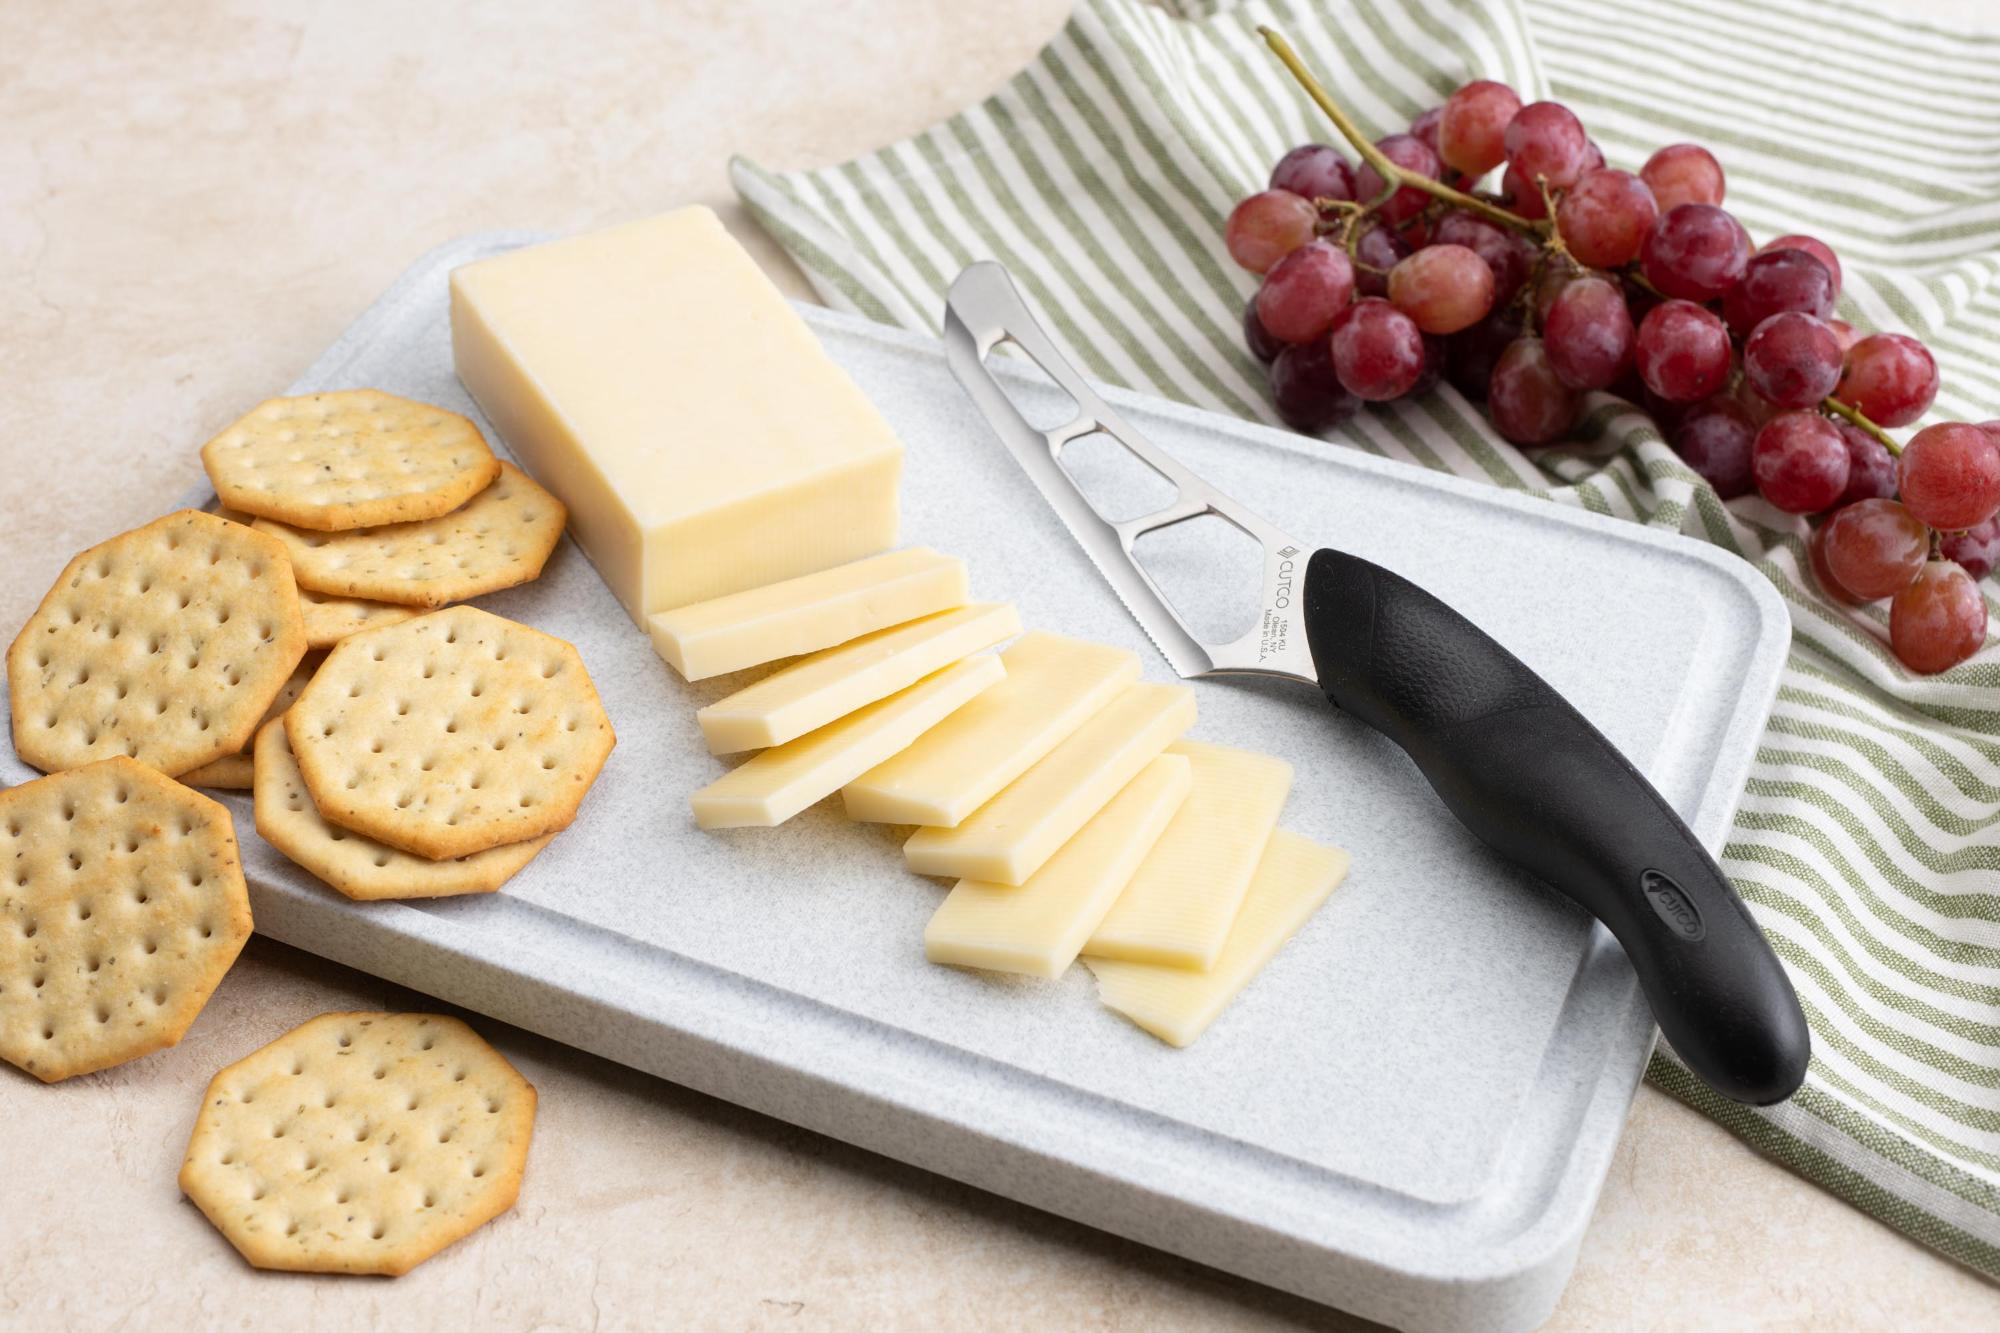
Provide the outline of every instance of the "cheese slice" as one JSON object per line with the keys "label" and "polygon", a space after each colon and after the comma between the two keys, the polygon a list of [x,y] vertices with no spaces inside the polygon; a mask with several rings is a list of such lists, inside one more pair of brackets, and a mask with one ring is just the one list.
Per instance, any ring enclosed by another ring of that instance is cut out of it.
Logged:
{"label": "cheese slice", "polygon": [[849,784],[842,792],[850,819],[953,828],[1044,756],[1139,675],[1139,663],[1133,653],[1034,630],[1022,636],[1001,655],[1008,677],[908,749]]}
{"label": "cheese slice", "polygon": [[1178,816],[1091,936],[1085,950],[1089,955],[1204,969],[1220,954],[1292,784],[1292,766],[1277,757],[1188,740],[1170,748],[1192,762],[1194,789]]}
{"label": "cheese slice", "polygon": [[1347,852],[1321,845],[1289,831],[1277,829],[1263,855],[1225,946],[1212,969],[1204,972],[1169,966],[1085,957],[1084,962],[1096,976],[1099,1000],[1165,1042],[1182,1048],[1194,1041],[1320,906],[1349,870]]}
{"label": "cheese slice", "polygon": [[904,747],[1005,675],[998,657],[988,654],[961,660],[903,690],[784,745],[761,752],[690,797],[697,824],[704,829],[777,825],[836,791],[841,785]]}
{"label": "cheese slice", "polygon": [[919,828],[903,846],[907,865],[920,874],[1021,884],[1034,873],[1152,760],[1194,723],[1196,710],[1193,693],[1185,687],[1141,682],[1130,686],[1019,778],[955,828]]}
{"label": "cheese slice", "polygon": [[1192,784],[1190,761],[1177,754],[1159,755],[1032,876],[1017,887],[969,879],[959,881],[928,922],[924,935],[926,955],[933,962],[1053,978],[1061,975],[1075,959],[1083,943],[1182,805]]}
{"label": "cheese slice", "polygon": [[893,693],[952,662],[984,649],[1020,631],[1018,615],[1012,604],[992,603],[962,607],[889,628],[808,656],[697,711],[697,719],[712,752],[718,754],[782,744]]}
{"label": "cheese slice", "polygon": [[648,614],[835,566],[895,545],[902,447],[890,427],[709,209],[691,208],[482,260],[455,270],[450,280],[453,351],[459,377],[523,466],[568,505],[570,531],[642,630]]}
{"label": "cheese slice", "polygon": [[687,680],[699,680],[830,647],[880,629],[965,604],[969,595],[964,562],[920,546],[886,553],[784,581],[653,614],[648,618],[652,641],[658,654]]}

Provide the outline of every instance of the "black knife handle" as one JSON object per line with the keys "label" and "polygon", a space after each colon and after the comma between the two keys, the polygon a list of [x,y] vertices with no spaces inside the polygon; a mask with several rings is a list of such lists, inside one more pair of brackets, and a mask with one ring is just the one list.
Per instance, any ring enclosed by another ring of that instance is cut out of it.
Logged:
{"label": "black knife handle", "polygon": [[1566,894],[1607,926],[1632,962],[1660,1028],[1682,1060],[1708,1085],[1737,1101],[1760,1105],[1783,1101],[1802,1083],[1810,1057],[1809,1031],[1794,990],[1763,935],[1714,861],[1653,787],[1588,721],[1536,674],[1464,617],[1407,580],[1361,558],[1323,548],[1311,557],[1304,584],[1304,626],[1321,685],[1332,702],[1403,748],[1456,817],[1490,847]]}

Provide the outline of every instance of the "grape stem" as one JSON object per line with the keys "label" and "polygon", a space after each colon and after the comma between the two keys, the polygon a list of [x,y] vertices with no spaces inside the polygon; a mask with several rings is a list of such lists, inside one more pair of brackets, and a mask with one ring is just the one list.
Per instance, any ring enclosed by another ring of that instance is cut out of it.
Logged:
{"label": "grape stem", "polygon": [[1545,236],[1547,228],[1431,178],[1399,167],[1366,137],[1303,62],[1286,38],[1266,25],[1257,29],[1275,55],[1321,110],[1328,116],[1361,158],[1376,171],[1386,185],[1379,197],[1365,204],[1364,211],[1372,211],[1388,201],[1400,187],[1410,187],[1497,224],[1538,237]]}
{"label": "grape stem", "polygon": [[1893,456],[1901,457],[1902,447],[1887,431],[1856,408],[1833,397],[1826,397],[1820,405],[1825,411],[1854,425],[1883,444]]}

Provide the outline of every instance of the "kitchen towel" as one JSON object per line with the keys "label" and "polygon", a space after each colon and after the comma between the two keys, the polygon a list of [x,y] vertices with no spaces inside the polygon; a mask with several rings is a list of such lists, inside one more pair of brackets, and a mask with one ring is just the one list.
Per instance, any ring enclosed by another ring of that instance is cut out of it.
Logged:
{"label": "kitchen towel", "polygon": [[[949,280],[974,259],[1004,261],[1089,375],[1201,406],[1274,423],[1261,368],[1242,347],[1241,312],[1256,280],[1227,259],[1222,220],[1294,143],[1340,140],[1262,44],[1259,23],[1280,28],[1368,134],[1397,132],[1469,77],[1493,77],[1576,109],[1613,164],[1635,170],[1658,145],[1687,139],[1711,147],[1729,172],[1728,205],[1758,238],[1802,230],[1835,246],[1847,270],[1841,315],[1864,328],[1910,331],[1936,351],[1944,381],[1932,420],[2000,417],[2000,42],[1821,0],[1349,0],[1345,3],[1081,0],[1070,22],[1032,64],[987,101],[911,139],[832,168],[781,173],[737,161],[736,189],[831,305],[936,333]],[[2000,640],[1942,677],[1913,677],[1886,650],[1886,607],[1849,610],[1821,596],[1805,566],[1805,524],[1752,497],[1723,504],[1627,404],[1598,394],[1570,446],[1526,455],[1497,438],[1475,408],[1446,386],[1339,427],[1333,441],[1716,542],[1755,564],[1786,598],[1795,647],[1722,861],[1791,972],[1812,1025],[1816,1053],[1806,1087],[1783,1106],[1755,1111],[1714,1097],[1662,1048],[1648,1076],[1783,1164],[1958,1261],[2000,1277]]]}

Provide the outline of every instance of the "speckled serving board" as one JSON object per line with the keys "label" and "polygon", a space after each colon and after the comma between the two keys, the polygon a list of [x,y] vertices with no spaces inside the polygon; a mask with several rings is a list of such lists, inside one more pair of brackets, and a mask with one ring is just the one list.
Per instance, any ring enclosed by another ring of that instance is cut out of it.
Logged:
{"label": "speckled serving board", "polygon": [[[696,831],[686,796],[717,773],[692,712],[741,681],[680,682],[566,538],[539,582],[479,603],[576,643],[615,723],[620,743],[572,828],[497,895],[430,902],[355,904],[329,891],[254,836],[248,800],[233,795],[258,930],[294,945],[729,1100],[1199,1261],[1406,1328],[1528,1328],[1546,1316],[1566,1280],[1654,1034],[1623,954],[1584,914],[1501,864],[1457,826],[1402,754],[1304,689],[1257,681],[1197,681],[1200,738],[1279,753],[1298,773],[1283,823],[1353,852],[1354,872],[1320,913],[1195,1047],[1176,1052],[1098,1006],[1083,967],[1054,983],[933,967],[922,958],[921,929],[946,886],[903,870],[897,830],[848,824],[832,801],[775,830]],[[1720,844],[1775,689],[1789,630],[1779,598],[1752,570],[1712,547],[1210,414],[1110,390],[1127,421],[1282,529],[1380,561],[1451,601],[1547,677],[1639,764],[1711,846]],[[966,557],[977,597],[1016,601],[1027,625],[1130,647],[1154,680],[1172,675],[957,388],[934,341],[813,308],[805,316],[906,440],[905,538]],[[450,268],[533,238],[492,234],[452,243],[422,258],[298,382],[293,391],[370,385],[479,415],[452,373],[445,282]],[[1160,552],[1159,575],[1201,609],[1231,585],[1199,542]],[[10,784],[34,776],[9,753],[0,770]]]}

